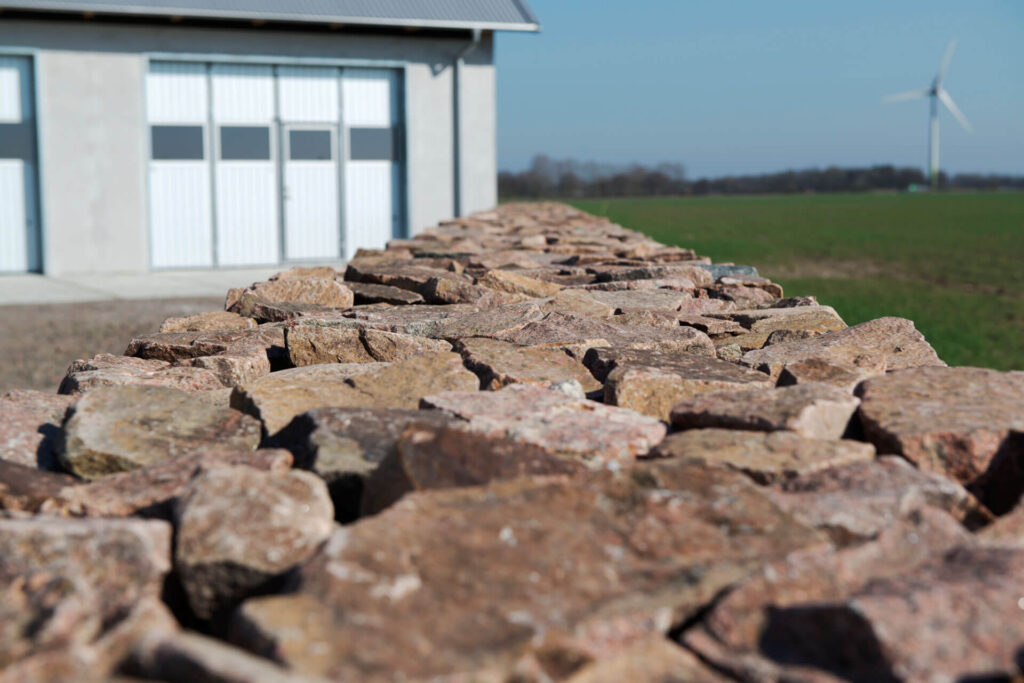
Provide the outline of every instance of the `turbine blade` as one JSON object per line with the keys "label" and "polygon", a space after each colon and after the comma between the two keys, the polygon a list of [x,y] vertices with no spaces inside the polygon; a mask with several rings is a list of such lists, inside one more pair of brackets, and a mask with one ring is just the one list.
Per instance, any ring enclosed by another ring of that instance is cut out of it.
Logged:
{"label": "turbine blade", "polygon": [[891,102],[915,99],[927,97],[930,93],[930,89],[920,89],[889,95],[882,98],[882,102]]}
{"label": "turbine blade", "polygon": [[973,132],[973,128],[965,116],[956,105],[949,93],[945,89],[938,90],[938,97],[950,112],[957,120],[964,129],[969,132]]}
{"label": "turbine blade", "polygon": [[949,44],[941,62],[936,77],[936,86],[940,86],[944,80],[947,71],[957,44],[957,42],[954,38]]}

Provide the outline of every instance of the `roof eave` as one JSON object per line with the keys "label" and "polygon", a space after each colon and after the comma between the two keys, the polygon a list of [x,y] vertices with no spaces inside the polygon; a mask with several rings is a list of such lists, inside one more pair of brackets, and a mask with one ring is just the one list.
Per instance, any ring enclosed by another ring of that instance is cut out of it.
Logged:
{"label": "roof eave", "polygon": [[[429,20],[421,19],[391,19],[320,15],[300,15],[270,12],[243,14],[228,11],[166,8],[154,9],[136,6],[127,11],[124,6],[95,4],[90,6],[89,13],[123,16],[152,17],[178,17],[248,21],[280,21],[292,23],[324,24],[461,30],[533,32],[541,30],[539,24],[530,22],[516,23]],[[0,9],[44,11],[62,14],[80,15],[84,11],[68,9],[67,4],[42,2],[22,3],[0,0]]]}

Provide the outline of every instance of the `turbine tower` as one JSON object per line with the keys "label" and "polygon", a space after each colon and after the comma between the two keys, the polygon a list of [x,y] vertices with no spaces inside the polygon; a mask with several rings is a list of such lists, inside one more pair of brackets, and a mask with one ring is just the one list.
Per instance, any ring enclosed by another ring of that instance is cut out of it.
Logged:
{"label": "turbine tower", "polygon": [[928,164],[931,186],[933,190],[938,189],[939,171],[939,138],[938,103],[941,102],[968,133],[973,132],[971,125],[954,101],[948,91],[943,88],[943,82],[956,46],[956,39],[950,41],[937,73],[930,87],[918,90],[913,90],[883,97],[882,102],[891,102],[916,99],[930,98],[929,149]]}

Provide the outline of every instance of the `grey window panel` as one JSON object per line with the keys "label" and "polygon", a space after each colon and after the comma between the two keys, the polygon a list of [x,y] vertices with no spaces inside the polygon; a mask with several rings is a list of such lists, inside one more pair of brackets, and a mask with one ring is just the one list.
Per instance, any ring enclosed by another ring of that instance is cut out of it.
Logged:
{"label": "grey window panel", "polygon": [[35,143],[34,128],[31,121],[25,122],[0,124],[0,159],[18,159],[28,161],[35,159]]}
{"label": "grey window panel", "polygon": [[289,160],[329,160],[333,159],[332,148],[332,138],[330,130],[289,130]]}
{"label": "grey window panel", "polygon": [[350,160],[396,160],[398,147],[395,140],[397,129],[393,128],[358,128],[352,127],[350,131]]}
{"label": "grey window panel", "polygon": [[153,160],[203,160],[204,154],[203,127],[190,125],[152,125],[151,130],[151,155]]}
{"label": "grey window panel", "polygon": [[225,160],[271,160],[270,141],[270,128],[265,126],[220,126],[220,159]]}

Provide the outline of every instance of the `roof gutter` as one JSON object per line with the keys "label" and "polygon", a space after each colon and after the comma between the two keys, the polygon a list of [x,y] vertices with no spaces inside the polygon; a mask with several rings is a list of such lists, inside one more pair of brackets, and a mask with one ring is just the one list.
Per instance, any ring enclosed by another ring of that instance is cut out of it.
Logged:
{"label": "roof gutter", "polygon": [[453,214],[456,218],[462,215],[462,174],[461,141],[462,131],[461,118],[461,92],[462,70],[465,58],[479,46],[482,36],[482,31],[478,28],[473,28],[471,41],[456,54],[453,64],[453,83],[452,87],[453,99],[452,115],[453,119]]}

